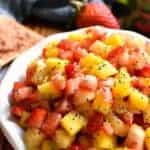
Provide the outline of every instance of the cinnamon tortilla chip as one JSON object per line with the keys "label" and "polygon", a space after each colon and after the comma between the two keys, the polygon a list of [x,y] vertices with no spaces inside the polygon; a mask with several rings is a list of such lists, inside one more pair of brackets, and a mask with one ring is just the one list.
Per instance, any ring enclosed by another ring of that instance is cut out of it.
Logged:
{"label": "cinnamon tortilla chip", "polygon": [[0,16],[0,67],[6,64],[12,60],[21,53],[25,51],[33,45],[42,39],[43,37],[39,34],[25,27],[17,22],[13,19],[5,16]]}

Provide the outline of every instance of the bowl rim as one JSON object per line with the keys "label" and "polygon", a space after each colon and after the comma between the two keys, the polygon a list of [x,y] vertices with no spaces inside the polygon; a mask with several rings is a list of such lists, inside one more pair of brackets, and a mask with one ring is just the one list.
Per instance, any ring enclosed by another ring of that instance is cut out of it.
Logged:
{"label": "bowl rim", "polygon": [[[27,51],[18,56],[10,66],[5,76],[1,82],[0,89],[0,127],[3,133],[6,137],[9,142],[15,150],[25,150],[25,147],[23,143],[23,139],[21,137],[17,137],[19,133],[21,136],[22,132],[20,128],[19,130],[20,127],[14,122],[9,119],[9,95],[11,91],[14,81],[18,80],[19,79],[21,74],[18,73],[19,70],[22,71],[22,76],[26,69],[28,63],[34,58],[38,57],[42,51],[42,48],[49,42],[58,39],[63,39],[63,38],[68,36],[68,34],[78,32],[83,32],[88,29],[91,28],[97,28],[98,30],[102,30],[102,32],[105,32],[109,34],[116,33],[127,34],[129,37],[130,35],[133,36],[138,37],[146,41],[150,42],[150,39],[138,33],[132,31],[115,29],[110,29],[100,26],[91,26],[93,27],[89,27],[68,32],[53,34],[55,35],[51,35],[41,41],[32,47]],[[20,64],[25,64],[25,66],[20,68]],[[14,138],[14,135],[16,135],[16,138]],[[35,54],[35,50],[36,48],[36,52]],[[13,132],[11,131],[12,129],[13,131]],[[12,75],[14,74],[15,76]],[[27,57],[27,61],[26,59]],[[17,131],[17,135],[16,133]]]}

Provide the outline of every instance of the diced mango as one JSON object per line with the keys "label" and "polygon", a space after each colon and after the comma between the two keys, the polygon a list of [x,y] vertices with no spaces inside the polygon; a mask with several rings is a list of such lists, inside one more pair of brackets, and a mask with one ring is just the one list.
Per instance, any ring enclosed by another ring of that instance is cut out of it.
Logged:
{"label": "diced mango", "polygon": [[100,93],[97,93],[96,96],[95,100],[94,100],[92,105],[93,109],[100,112],[104,114],[108,114],[111,110],[112,102],[111,104],[110,100],[105,99],[105,96]]}
{"label": "diced mango", "polygon": [[41,97],[45,99],[54,98],[59,97],[61,94],[59,90],[57,89],[56,88],[52,83],[53,82],[48,82],[44,83],[38,86],[38,91]]}
{"label": "diced mango", "polygon": [[94,75],[101,79],[106,79],[111,76],[116,74],[117,72],[116,68],[111,64],[107,61],[103,60],[97,65],[94,65],[90,71],[89,69],[89,73]]}
{"label": "diced mango", "polygon": [[27,130],[24,135],[24,140],[27,150],[34,150],[38,149],[45,137],[44,136],[38,129],[29,129],[31,128],[27,129]]}
{"label": "diced mango", "polygon": [[41,150],[57,150],[57,147],[56,146],[52,141],[48,140],[44,140],[42,143]]}
{"label": "diced mango", "polygon": [[102,150],[100,149],[104,149],[113,150],[115,148],[116,144],[116,138],[114,136],[110,135],[107,134],[101,131],[100,130],[100,134],[99,132],[95,137],[94,142],[94,144],[96,148]]}
{"label": "diced mango", "polygon": [[80,66],[83,68],[89,69],[88,70],[92,68],[92,66],[97,65],[102,61],[101,57],[99,57],[93,54],[94,53],[90,53],[84,57],[83,56],[80,60]]}
{"label": "diced mango", "polygon": [[150,127],[146,129],[145,134],[145,145],[147,149],[148,150],[150,150]]}
{"label": "diced mango", "polygon": [[55,142],[57,145],[58,149],[66,149],[70,147],[74,139],[74,136],[70,136],[67,132],[62,129],[60,129],[56,131],[55,138]]}
{"label": "diced mango", "polygon": [[149,103],[149,98],[145,95],[139,91],[135,89],[132,89],[129,96],[129,104],[130,108],[134,110],[143,111],[148,107]]}
{"label": "diced mango", "polygon": [[106,45],[105,43],[97,40],[97,41],[92,44],[90,48],[90,51],[97,55],[99,55],[103,58],[105,58],[109,55],[108,54],[111,50],[111,46]]}
{"label": "diced mango", "polygon": [[58,58],[49,58],[46,60],[47,68],[49,71],[50,72],[57,70],[57,71],[64,72],[65,66],[67,63],[68,65],[68,61],[66,60],[62,60]]}
{"label": "diced mango", "polygon": [[114,84],[113,89],[113,93],[117,98],[117,96],[122,97],[128,96],[130,94],[131,86],[131,78],[129,74],[126,70],[126,69],[123,68],[121,69],[120,70]]}
{"label": "diced mango", "polygon": [[88,34],[76,33],[70,33],[68,37],[70,40],[77,41],[81,42],[82,41],[91,37],[93,35],[86,33]]}
{"label": "diced mango", "polygon": [[44,54],[46,58],[51,57],[57,57],[59,53],[59,49],[56,47],[51,47],[53,48],[46,47],[45,50],[45,54]]}
{"label": "diced mango", "polygon": [[76,112],[70,112],[64,116],[61,121],[61,125],[69,134],[70,135],[72,136],[77,134],[86,124],[86,122],[87,122],[85,118],[78,113]]}
{"label": "diced mango", "polygon": [[108,45],[110,45],[114,47],[119,46],[123,46],[125,42],[123,38],[120,34],[116,33],[111,35],[107,38],[106,37],[105,43]]}

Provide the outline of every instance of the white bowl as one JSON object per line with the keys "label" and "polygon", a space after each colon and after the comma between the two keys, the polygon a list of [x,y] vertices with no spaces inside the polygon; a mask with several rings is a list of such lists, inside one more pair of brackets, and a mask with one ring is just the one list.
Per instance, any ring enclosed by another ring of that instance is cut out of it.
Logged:
{"label": "white bowl", "polygon": [[[14,82],[19,80],[25,76],[25,73],[27,66],[31,61],[32,60],[40,55],[42,51],[42,49],[46,44],[47,43],[54,40],[55,39],[62,39],[67,36],[70,32],[66,32],[68,33],[62,33],[50,36],[46,38],[42,41],[36,45],[34,46],[28,51],[19,56],[12,64],[6,74],[2,82],[1,81],[0,92],[0,126],[4,134],[7,138],[10,143],[15,150],[25,150],[25,147],[22,136],[23,132],[23,131],[16,123],[11,120],[11,116],[9,111],[10,109],[9,96],[11,92],[13,85]],[[141,35],[134,32],[128,31],[118,30],[108,29],[103,27],[97,26],[93,27],[96,28],[100,30],[109,34],[116,32],[123,34],[125,34],[125,36],[129,36],[138,37],[145,40],[146,41],[150,42],[150,40],[147,38]],[[81,29],[73,32],[83,32],[86,28],[85,29]]]}

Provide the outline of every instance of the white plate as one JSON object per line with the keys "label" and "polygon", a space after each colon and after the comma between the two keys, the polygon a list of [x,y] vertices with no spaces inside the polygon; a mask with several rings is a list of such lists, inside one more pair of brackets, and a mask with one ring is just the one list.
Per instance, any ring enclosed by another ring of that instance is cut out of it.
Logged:
{"label": "white plate", "polygon": [[[47,43],[56,39],[62,39],[67,36],[70,32],[66,32],[68,33],[62,33],[50,36],[45,39],[33,47],[28,51],[24,53],[16,59],[10,67],[2,82],[1,81],[0,92],[0,126],[4,134],[15,150],[25,150],[25,146],[23,142],[22,135],[23,131],[22,130],[16,123],[11,120],[11,118],[9,110],[10,106],[9,101],[9,96],[11,92],[13,85],[14,82],[19,80],[24,77],[27,66],[31,61],[32,60],[37,57],[41,54],[42,49],[46,44]],[[116,30],[108,29],[103,27],[97,26],[93,27],[96,28],[97,28],[103,32],[105,32],[109,34],[116,32],[129,36],[138,37],[150,42],[150,40],[147,38],[134,32],[120,30]],[[79,29],[81,30],[73,31],[74,32],[82,32],[86,29]]]}

